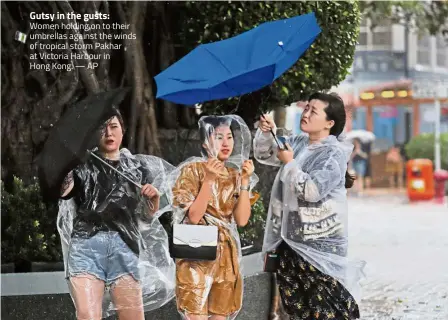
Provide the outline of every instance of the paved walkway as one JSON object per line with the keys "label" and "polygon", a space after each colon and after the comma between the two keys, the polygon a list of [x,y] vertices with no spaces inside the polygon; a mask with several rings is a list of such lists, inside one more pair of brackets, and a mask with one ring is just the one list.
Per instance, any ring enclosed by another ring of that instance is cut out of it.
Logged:
{"label": "paved walkway", "polygon": [[403,320],[407,319],[436,320],[448,320],[448,206],[428,203],[408,204],[405,198],[401,196],[390,196],[385,194],[372,197],[350,198],[349,206],[350,248],[350,255],[355,256],[367,261],[366,278],[363,282],[363,300],[361,306],[363,320]]}

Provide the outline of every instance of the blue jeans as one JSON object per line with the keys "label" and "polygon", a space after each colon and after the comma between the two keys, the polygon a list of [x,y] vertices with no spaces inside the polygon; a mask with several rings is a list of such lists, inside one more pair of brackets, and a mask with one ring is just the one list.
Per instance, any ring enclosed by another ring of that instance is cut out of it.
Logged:
{"label": "blue jeans", "polygon": [[118,232],[112,231],[106,232],[99,232],[90,238],[72,237],[69,248],[67,278],[83,274],[90,274],[105,282],[106,286],[109,286],[124,275],[131,275],[136,281],[140,281],[138,264],[139,258],[127,245],[121,238]]}

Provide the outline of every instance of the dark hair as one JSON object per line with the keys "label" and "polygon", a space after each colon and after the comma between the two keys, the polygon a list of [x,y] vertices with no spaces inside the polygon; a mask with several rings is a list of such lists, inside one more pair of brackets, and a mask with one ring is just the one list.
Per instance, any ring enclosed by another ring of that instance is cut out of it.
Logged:
{"label": "dark hair", "polygon": [[114,111],[115,115],[113,116],[116,116],[121,126],[123,134],[125,133],[125,127],[123,118],[121,112],[118,110],[120,109],[114,108]]}
{"label": "dark hair", "polygon": [[[325,111],[327,120],[334,120],[334,125],[330,130],[330,134],[337,137],[343,132],[346,122],[346,113],[344,103],[341,97],[335,93],[327,94],[318,92],[313,94],[309,97],[308,101],[315,99],[327,103],[327,107],[323,110]],[[351,188],[353,185],[356,178],[353,175],[349,174],[347,169],[345,176],[345,188]]]}
{"label": "dark hair", "polygon": [[209,138],[217,127],[222,126],[222,125],[229,126],[232,135],[234,138],[234,129],[232,128],[233,120],[230,124],[228,118],[217,116],[207,116],[207,117],[201,120],[201,122],[211,125],[209,126],[201,126],[200,129],[199,133],[201,145],[201,153],[204,155],[208,154],[207,153],[206,149],[205,149],[202,144],[206,141],[205,140]]}
{"label": "dark hair", "polygon": [[123,118],[118,108],[113,108],[113,113],[108,120],[106,120],[102,127],[103,129],[101,130],[105,130],[104,129],[109,122],[115,117],[117,117],[118,121],[119,122],[122,129],[123,134],[125,133],[125,129],[124,122]]}

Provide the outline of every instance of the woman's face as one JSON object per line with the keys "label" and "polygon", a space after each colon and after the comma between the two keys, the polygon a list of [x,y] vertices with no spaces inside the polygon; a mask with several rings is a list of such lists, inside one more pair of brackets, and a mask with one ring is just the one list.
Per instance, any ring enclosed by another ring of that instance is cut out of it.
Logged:
{"label": "woman's face", "polygon": [[211,137],[211,146],[217,155],[217,158],[222,161],[227,160],[233,152],[234,142],[232,131],[231,131],[229,126],[223,125],[217,127]]}
{"label": "woman's face", "polygon": [[103,133],[100,142],[100,151],[111,153],[112,152],[118,151],[121,145],[123,137],[123,133],[121,124],[116,116],[107,121],[103,130]]}
{"label": "woman's face", "polygon": [[325,109],[327,107],[327,103],[319,100],[313,99],[305,106],[301,119],[300,128],[303,132],[310,134],[317,133],[321,132],[325,130],[330,130],[334,124],[333,120],[328,121]]}

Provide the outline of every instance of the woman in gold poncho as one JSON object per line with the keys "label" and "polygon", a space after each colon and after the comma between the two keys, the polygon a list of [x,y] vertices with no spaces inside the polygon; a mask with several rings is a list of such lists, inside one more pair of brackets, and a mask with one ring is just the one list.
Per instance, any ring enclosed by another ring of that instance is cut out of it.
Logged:
{"label": "woman in gold poncho", "polygon": [[250,217],[252,205],[258,198],[250,193],[256,182],[253,162],[248,160],[251,141],[250,131],[239,116],[202,117],[199,122],[203,152],[207,157],[191,159],[185,162],[179,170],[179,174],[172,190],[175,221],[181,219],[187,214],[186,223],[203,225],[205,216],[208,223],[218,226],[218,248],[216,261],[196,261],[181,259],[176,260],[176,292],[178,309],[185,319],[194,320],[204,320],[210,317],[214,320],[234,319],[242,307],[243,284],[240,266],[241,250],[237,227],[246,225]]}

